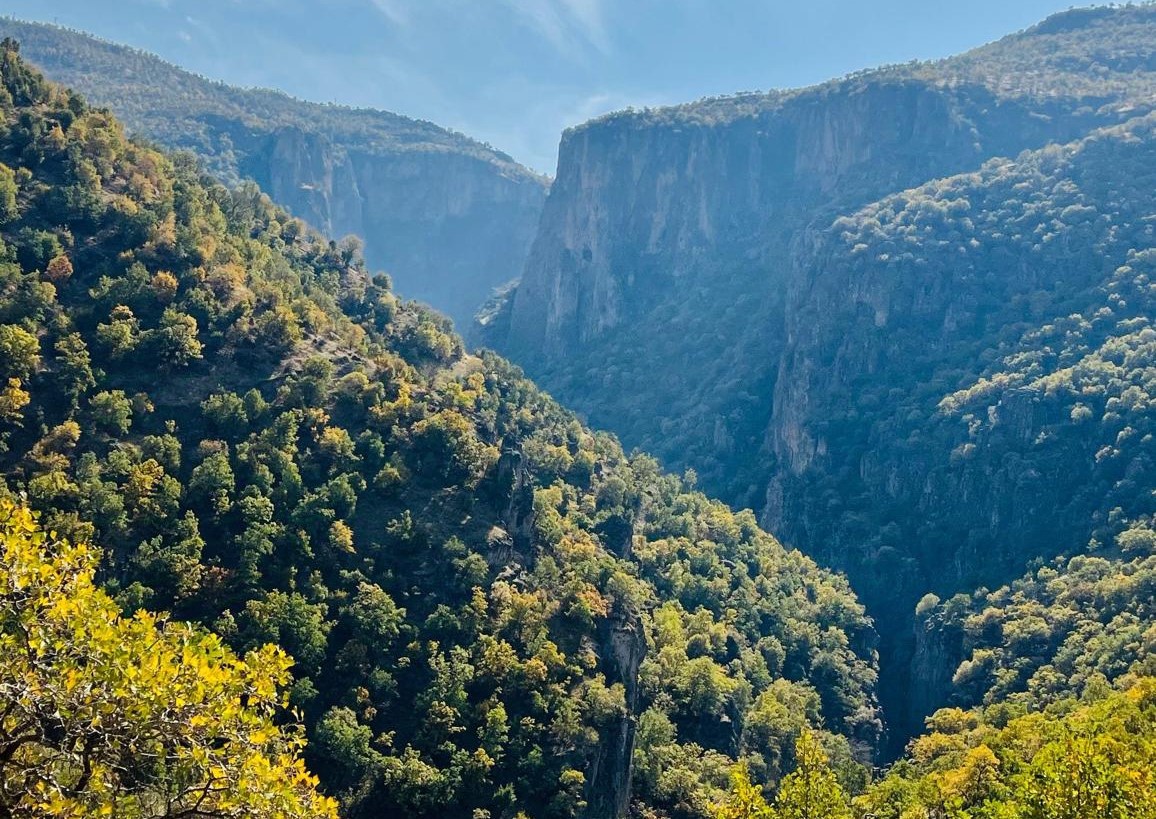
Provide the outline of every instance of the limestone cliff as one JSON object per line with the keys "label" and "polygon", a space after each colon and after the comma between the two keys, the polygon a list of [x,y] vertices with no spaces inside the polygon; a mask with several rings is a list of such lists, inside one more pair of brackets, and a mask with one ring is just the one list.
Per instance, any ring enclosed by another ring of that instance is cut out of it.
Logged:
{"label": "limestone cliff", "polygon": [[532,240],[546,192],[544,182],[513,163],[494,162],[493,158],[442,148],[417,151],[382,152],[350,140],[336,141],[327,135],[288,127],[262,137],[240,166],[243,174],[256,180],[273,199],[332,237],[354,235],[364,238],[366,258],[371,267],[388,271],[401,295],[426,302],[450,316],[463,329],[493,288],[519,274]]}
{"label": "limestone cliff", "polygon": [[929,179],[973,169],[992,156],[1008,156],[1051,142],[1066,142],[1136,110],[1119,102],[1096,109],[1047,101],[1003,99],[983,85],[938,83],[884,71],[802,92],[721,100],[684,108],[612,115],[567,132],[562,139],[558,172],[522,281],[512,296],[509,334],[501,343],[524,358],[549,360],[571,354],[633,318],[647,315],[672,290],[732,276],[736,269],[759,267],[772,296],[785,279],[789,243],[807,223]]}

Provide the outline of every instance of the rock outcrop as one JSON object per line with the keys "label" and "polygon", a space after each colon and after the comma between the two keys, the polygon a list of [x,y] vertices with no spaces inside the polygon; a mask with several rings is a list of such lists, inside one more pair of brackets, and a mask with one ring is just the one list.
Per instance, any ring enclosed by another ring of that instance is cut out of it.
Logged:
{"label": "rock outcrop", "polygon": [[603,733],[602,744],[590,765],[585,796],[587,806],[584,812],[585,819],[619,819],[628,815],[631,798],[632,767],[638,716],[639,686],[639,671],[646,654],[646,640],[641,620],[636,616],[622,614],[607,620],[600,629],[602,668],[609,681],[624,686],[626,711]]}

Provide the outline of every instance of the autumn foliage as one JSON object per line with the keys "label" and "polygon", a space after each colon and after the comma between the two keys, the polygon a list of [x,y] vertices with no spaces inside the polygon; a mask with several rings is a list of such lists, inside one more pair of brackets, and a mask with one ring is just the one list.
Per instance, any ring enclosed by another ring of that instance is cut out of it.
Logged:
{"label": "autumn foliage", "polygon": [[73,545],[41,530],[30,512],[9,502],[0,502],[0,812],[7,816],[226,817],[335,817],[335,803],[318,794],[300,755],[304,742],[298,726],[281,727],[275,719],[284,702],[278,689],[287,682],[290,658],[272,645],[238,658],[213,634],[142,611],[124,618],[111,599],[93,583],[96,553],[85,545]]}

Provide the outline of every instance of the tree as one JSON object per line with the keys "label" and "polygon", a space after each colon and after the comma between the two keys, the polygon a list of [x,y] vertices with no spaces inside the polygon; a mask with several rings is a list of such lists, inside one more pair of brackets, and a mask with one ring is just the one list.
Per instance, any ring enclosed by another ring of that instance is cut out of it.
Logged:
{"label": "tree", "polygon": [[128,398],[122,390],[100,391],[89,400],[89,409],[93,420],[102,430],[114,435],[124,435],[129,429],[132,422],[132,404]]}
{"label": "tree", "polygon": [[0,367],[3,375],[25,380],[36,370],[40,362],[39,354],[40,350],[39,341],[35,336],[17,325],[0,325]]}
{"label": "tree", "polygon": [[904,819],[910,816],[986,819],[1156,819],[1156,678],[1136,676],[1121,691],[1105,687],[1088,689],[1081,700],[1069,699],[1047,711],[1036,711],[1008,719],[1013,710],[1007,702],[996,702],[981,711],[942,710],[927,722],[934,732],[913,743],[911,757],[900,762],[856,800],[856,807],[888,819]]}
{"label": "tree", "polygon": [[236,481],[227,453],[214,453],[192,470],[187,487],[189,497],[200,505],[209,509],[214,517],[219,517],[228,513],[232,507]]}
{"label": "tree", "polygon": [[129,354],[135,347],[140,339],[140,330],[138,321],[130,308],[123,305],[118,305],[111,311],[109,324],[97,324],[96,335],[98,346],[104,349],[108,356],[114,360],[122,358]]}
{"label": "tree", "polygon": [[762,789],[751,781],[747,766],[739,764],[734,767],[731,774],[731,791],[725,803],[715,808],[712,819],[774,819],[775,814],[763,795]]}
{"label": "tree", "polygon": [[1131,765],[1122,743],[1110,736],[1077,737],[1050,744],[1039,753],[1017,789],[1023,808],[1021,815],[1024,819],[1153,819],[1156,815],[1156,794],[1149,790],[1151,774],[1141,776]]}
{"label": "tree", "polygon": [[173,369],[184,367],[193,361],[202,357],[203,347],[198,338],[198,326],[195,318],[170,307],[165,309],[159,326],[148,334],[157,357],[162,364]]}
{"label": "tree", "polygon": [[249,422],[243,400],[238,395],[226,392],[214,394],[201,403],[202,414],[212,431],[230,440],[235,440],[246,432]]}
{"label": "tree", "polygon": [[298,672],[308,674],[317,673],[325,657],[328,632],[333,624],[326,617],[326,607],[322,604],[312,604],[302,594],[274,591],[267,594],[263,600],[249,600],[242,615],[244,631],[252,644],[260,644],[272,639],[291,647],[298,665]]}
{"label": "tree", "polygon": [[447,410],[439,412],[413,425],[413,447],[412,454],[417,470],[435,480],[448,484],[468,482],[483,472],[493,454],[479,439],[466,418],[459,413]]}
{"label": "tree", "polygon": [[0,423],[20,425],[24,408],[30,403],[31,397],[29,392],[23,389],[19,378],[9,378],[4,389],[0,391]]}
{"label": "tree", "polygon": [[55,355],[54,364],[56,378],[62,391],[75,406],[82,395],[96,385],[95,375],[91,365],[91,358],[85,341],[79,333],[69,333],[58,340],[54,346]]}
{"label": "tree", "polygon": [[778,819],[851,819],[847,798],[830,768],[827,756],[813,732],[805,730],[800,736],[796,744],[796,769],[783,780],[775,802],[775,811]]}
{"label": "tree", "polygon": [[305,740],[298,725],[279,726],[280,689],[288,680],[289,657],[270,645],[238,658],[217,637],[188,624],[169,622],[142,611],[130,618],[121,615],[113,601],[94,584],[95,553],[87,547],[52,538],[41,531],[30,512],[4,500],[0,504],[0,813],[9,816],[110,816],[146,819],[169,817],[336,817],[335,803],[315,792],[316,781],[300,759]]}
{"label": "tree", "polygon": [[56,284],[61,284],[67,281],[72,275],[74,271],[72,263],[67,256],[62,253],[53,257],[47,264],[45,272],[45,277]]}
{"label": "tree", "polygon": [[14,170],[8,166],[0,163],[0,223],[10,222],[18,216],[19,212],[17,199],[18,187]]}
{"label": "tree", "polygon": [[150,284],[151,287],[158,300],[163,304],[167,304],[175,298],[179,288],[179,282],[173,274],[167,271],[160,271],[152,277]]}

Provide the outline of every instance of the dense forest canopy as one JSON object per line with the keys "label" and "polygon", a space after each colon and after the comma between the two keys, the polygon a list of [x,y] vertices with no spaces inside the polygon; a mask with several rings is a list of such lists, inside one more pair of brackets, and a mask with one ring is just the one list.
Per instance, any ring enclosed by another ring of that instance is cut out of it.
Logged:
{"label": "dense forest canopy", "polygon": [[610,816],[626,807],[631,749],[637,746],[633,796],[646,809],[681,817],[702,816],[727,784],[731,762],[742,757],[762,782],[775,782],[793,767],[795,739],[814,730],[847,787],[861,786],[883,728],[875,702],[875,631],[845,582],[759,530],[751,513],[734,514],[642,457],[627,458],[611,436],[591,432],[496,356],[468,356],[443,318],[394,296],[387,277],[367,273],[354,245],[329,242],[280,210],[251,185],[230,190],[201,176],[192,160],[130,142],[116,119],[32,72],[10,40],[3,48],[0,149],[0,355],[3,493],[25,498],[47,529],[102,549],[100,578],[126,613],[161,610],[211,627],[240,652],[274,641],[293,657],[289,702],[302,711],[310,739],[307,759],[349,815],[470,816],[523,811],[535,817]]}
{"label": "dense forest canopy", "polygon": [[[551,322],[572,308],[575,324],[538,345],[528,359],[565,394],[686,470],[681,478],[587,426],[496,353],[468,351],[445,317],[396,295],[390,276],[370,270],[355,239],[331,241],[241,177],[214,121],[254,128],[314,129],[318,110],[276,94],[217,87],[137,53],[41,27],[27,30],[130,115],[152,119],[212,162],[131,140],[119,119],[33,70],[12,38],[0,46],[0,813],[28,816],[763,819],[1156,819],[1156,451],[1155,406],[1156,6],[1073,11],[957,59],[881,69],[801,92],[731,97],[605,118],[564,136],[564,164],[534,252],[560,278],[523,282],[486,307],[488,333],[519,328],[516,299],[553,289]],[[428,125],[376,113],[330,109],[332,130],[367,151],[426,157],[452,151],[506,169],[507,158]],[[857,584],[777,541],[757,520],[697,491],[700,483],[733,501],[757,501],[762,515]]]}

